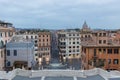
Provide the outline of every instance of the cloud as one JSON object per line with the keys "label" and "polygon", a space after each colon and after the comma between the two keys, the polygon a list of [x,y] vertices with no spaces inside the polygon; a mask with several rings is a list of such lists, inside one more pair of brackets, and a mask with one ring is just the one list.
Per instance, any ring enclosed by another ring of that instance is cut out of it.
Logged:
{"label": "cloud", "polygon": [[[114,25],[118,26],[120,25],[118,21],[120,21],[119,16],[120,13],[119,8],[120,7],[119,5],[120,1],[116,0],[99,0],[101,1],[95,0],[0,0],[0,10],[1,10],[0,14],[0,18],[7,21],[7,20],[11,22],[17,27],[24,27],[29,26],[34,27],[34,25],[41,25],[43,28],[44,26],[47,28],[57,28],[52,26],[57,26],[62,28],[66,28],[61,26],[71,26],[80,27],[85,19],[86,20],[87,20],[91,27],[92,26],[93,28],[97,27],[102,26],[108,21],[110,22],[108,23],[112,23],[112,26],[108,24],[106,25],[111,27]],[[112,20],[109,19],[114,19],[114,21]],[[116,25],[117,24],[119,25]],[[96,27],[93,27],[94,26]]]}

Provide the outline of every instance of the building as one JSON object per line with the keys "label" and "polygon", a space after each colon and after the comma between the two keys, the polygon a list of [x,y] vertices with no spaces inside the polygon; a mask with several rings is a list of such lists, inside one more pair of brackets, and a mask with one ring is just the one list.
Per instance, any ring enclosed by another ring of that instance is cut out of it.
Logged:
{"label": "building", "polygon": [[79,31],[71,30],[69,31],[59,31],[58,34],[58,43],[59,53],[62,59],[68,58],[69,59],[80,58],[81,53],[80,55],[81,51],[81,47],[80,32]]}
{"label": "building", "polygon": [[1,21],[0,22],[0,70],[4,70],[5,68],[5,62],[4,64],[5,60],[5,46],[7,42],[9,42],[14,35],[15,33],[15,29],[12,24],[7,22]]}
{"label": "building", "polygon": [[44,32],[39,32],[38,35],[38,55],[39,59],[38,57],[39,64],[44,64],[42,65],[47,64],[50,62],[51,56],[51,33],[47,31],[42,31]]}
{"label": "building", "polygon": [[30,40],[27,40],[22,37],[18,37],[17,36],[13,37],[13,38],[10,42],[6,44],[6,68],[10,69],[10,70],[14,68],[20,68],[31,69],[34,65],[34,42]]}
{"label": "building", "polygon": [[22,37],[27,40],[31,40],[34,41],[34,58],[36,62],[38,59],[38,54],[37,56],[38,52],[38,34],[36,33],[26,33],[22,34],[18,34],[15,36]]}
{"label": "building", "polygon": [[97,31],[93,31],[92,30],[91,35],[92,33],[91,40],[85,43],[84,42],[85,41],[81,41],[83,42],[82,46],[82,60],[83,60],[82,64],[84,67],[84,69],[88,69],[96,67],[98,67],[108,70],[120,70],[120,60],[119,62],[120,58],[120,53],[119,55],[120,50],[119,37],[118,33],[110,31],[102,30],[97,30],[99,31],[95,30]]}
{"label": "building", "polygon": [[5,65],[4,61],[5,63],[5,47],[4,49],[3,44],[4,43],[0,42],[0,71],[3,70],[4,70]]}

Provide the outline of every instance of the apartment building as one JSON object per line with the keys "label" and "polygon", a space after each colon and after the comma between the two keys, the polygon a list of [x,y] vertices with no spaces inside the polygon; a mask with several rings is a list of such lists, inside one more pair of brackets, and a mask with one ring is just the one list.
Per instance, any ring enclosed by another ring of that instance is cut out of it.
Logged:
{"label": "apartment building", "polygon": [[22,37],[18,36],[20,37],[15,36],[15,38],[14,36],[10,42],[6,44],[6,68],[10,69],[11,70],[15,68],[19,68],[30,69],[34,66],[35,62],[34,64],[35,60],[34,62],[34,42],[30,40],[27,40]]}
{"label": "apartment building", "polygon": [[18,37],[22,37],[27,40],[32,40],[34,43],[34,58],[36,62],[38,59],[38,54],[37,56],[38,52],[38,34],[36,33],[25,33],[23,34],[19,34],[15,35]]}
{"label": "apartment building", "polygon": [[84,65],[84,69],[88,69],[96,67],[98,67],[108,70],[120,70],[120,60],[119,62],[120,58],[120,49],[119,38],[120,40],[119,35],[120,34],[116,32],[101,30],[96,31],[98,30],[94,31],[92,31],[91,34],[92,34],[91,39],[92,37],[91,41],[89,41],[85,43],[84,42],[83,40],[84,45],[83,43],[82,46],[82,53],[83,57],[82,55],[83,59],[82,57],[83,60],[82,65]]}
{"label": "apartment building", "polygon": [[48,31],[42,31],[44,32],[39,32],[38,35],[38,58],[39,64],[43,64],[41,63],[45,64],[49,64],[51,57],[51,33]]}
{"label": "apartment building", "polygon": [[5,46],[7,42],[9,42],[14,35],[15,33],[15,29],[12,24],[13,23],[3,22],[5,21],[0,21],[0,70],[4,70],[5,68]]}
{"label": "apartment building", "polygon": [[74,30],[69,30],[71,31],[59,31],[58,34],[58,41],[59,55],[60,55],[62,59],[69,58],[67,59],[80,58],[81,52],[81,45],[80,34],[79,30],[78,32]]}

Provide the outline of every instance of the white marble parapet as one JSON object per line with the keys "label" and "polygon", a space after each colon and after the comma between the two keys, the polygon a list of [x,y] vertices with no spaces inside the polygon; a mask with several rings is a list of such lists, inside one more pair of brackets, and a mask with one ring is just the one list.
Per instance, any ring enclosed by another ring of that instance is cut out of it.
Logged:
{"label": "white marble parapet", "polygon": [[119,77],[120,79],[120,72],[118,71],[112,71],[108,72],[105,70],[97,68],[89,70],[30,70],[16,69],[12,70],[14,71],[9,71],[7,74],[6,71],[0,71],[0,79],[4,79],[11,80],[17,75],[21,76],[25,76],[31,78],[40,77],[44,79],[42,80],[44,80],[45,77],[57,77],[62,76],[65,77],[63,76],[68,77],[74,77],[74,80],[78,79],[75,77],[81,77],[86,78],[88,76],[100,75],[102,77],[106,80],[109,80],[109,78],[114,78]]}

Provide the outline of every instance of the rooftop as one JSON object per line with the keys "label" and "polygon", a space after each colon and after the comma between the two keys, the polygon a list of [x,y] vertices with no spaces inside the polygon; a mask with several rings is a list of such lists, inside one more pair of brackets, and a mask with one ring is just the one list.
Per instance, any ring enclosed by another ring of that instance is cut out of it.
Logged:
{"label": "rooftop", "polygon": [[25,47],[29,48],[34,46],[34,42],[31,40],[24,39],[23,36],[14,36],[11,41],[6,44],[6,47],[9,48],[9,47],[16,48],[27,48]]}

